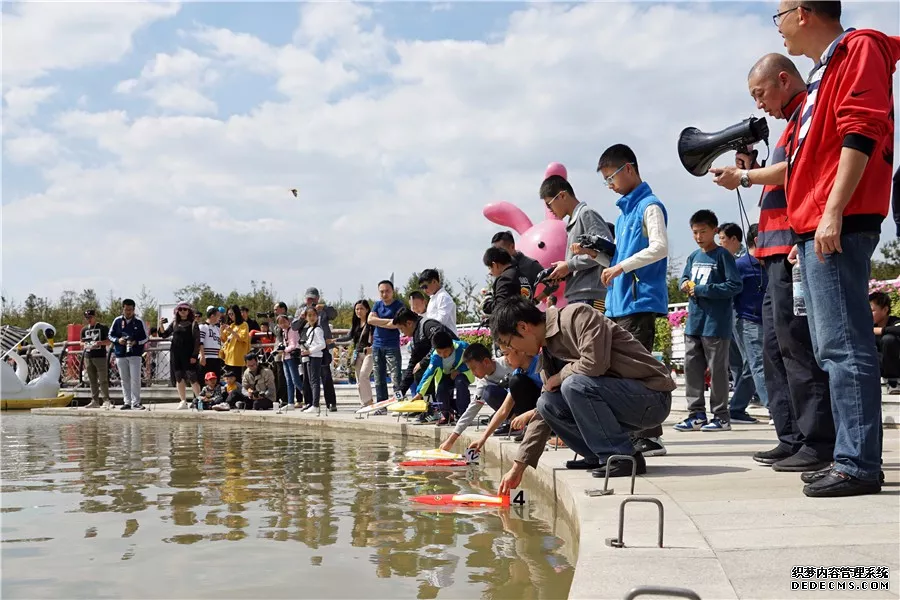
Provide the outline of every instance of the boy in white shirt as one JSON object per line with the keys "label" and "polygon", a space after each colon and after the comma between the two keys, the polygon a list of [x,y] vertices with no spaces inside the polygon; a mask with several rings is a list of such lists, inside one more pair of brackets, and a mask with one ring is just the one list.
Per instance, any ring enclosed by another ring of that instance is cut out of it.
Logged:
{"label": "boy in white shirt", "polygon": [[530,360],[526,357],[513,352],[497,359],[493,357],[489,349],[478,343],[473,343],[464,352],[463,359],[476,378],[476,388],[474,398],[464,413],[459,417],[455,430],[439,448],[448,452],[459,437],[475,420],[485,403],[497,412],[505,403],[509,402],[509,408],[515,406],[515,414],[521,414],[535,407],[541,392],[540,377],[537,370],[539,362],[536,356]]}

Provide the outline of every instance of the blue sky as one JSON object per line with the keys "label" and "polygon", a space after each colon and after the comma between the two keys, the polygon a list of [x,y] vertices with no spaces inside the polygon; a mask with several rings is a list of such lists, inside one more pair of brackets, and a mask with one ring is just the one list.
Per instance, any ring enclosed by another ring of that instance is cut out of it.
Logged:
{"label": "blue sky", "polygon": [[[265,278],[289,301],[310,285],[350,299],[362,283],[371,295],[378,278],[440,266],[453,278],[485,279],[480,257],[496,226],[480,215],[485,203],[506,200],[518,205],[536,222],[543,216],[535,194],[546,164],[565,162],[578,195],[612,222],[616,216],[615,199],[592,170],[606,146],[620,141],[634,146],[647,179],[670,210],[671,257],[682,258],[694,249],[685,222],[691,211],[712,206],[724,221],[738,219],[734,197],[684,173],[674,152],[676,133],[689,124],[712,130],[757,113],[746,91],[745,71],[763,53],[784,50],[770,19],[776,3],[654,3],[534,4],[489,2],[341,4],[244,3],[110,4],[75,3],[35,5],[3,4],[3,294],[21,300],[30,292],[51,296],[85,287],[133,296],[143,283],[163,302],[175,288],[200,280],[226,291]],[[897,36],[900,11],[895,3],[846,3],[844,25],[875,26]],[[76,232],[79,244],[47,232]],[[287,193],[290,186],[302,189],[298,201]],[[782,126],[770,121],[773,143]]]}

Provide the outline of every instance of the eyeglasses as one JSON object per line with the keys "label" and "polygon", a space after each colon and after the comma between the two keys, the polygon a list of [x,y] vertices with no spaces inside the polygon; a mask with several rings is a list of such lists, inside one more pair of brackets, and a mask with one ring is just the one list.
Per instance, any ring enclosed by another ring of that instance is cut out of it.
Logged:
{"label": "eyeglasses", "polygon": [[624,168],[632,163],[629,162],[624,164],[608,177],[605,178],[605,183],[608,187],[611,186],[616,175],[624,169]]}
{"label": "eyeglasses", "polygon": [[185,307],[182,307],[177,310],[180,312],[185,312],[189,310],[189,309]]}
{"label": "eyeglasses", "polygon": [[793,8],[792,8],[776,14],[772,16],[773,22],[776,27],[780,27],[784,17],[786,15],[801,8],[806,8],[802,6],[798,6]]}
{"label": "eyeglasses", "polygon": [[549,208],[563,192],[564,191],[560,191],[559,193],[550,200],[545,202],[545,205]]}

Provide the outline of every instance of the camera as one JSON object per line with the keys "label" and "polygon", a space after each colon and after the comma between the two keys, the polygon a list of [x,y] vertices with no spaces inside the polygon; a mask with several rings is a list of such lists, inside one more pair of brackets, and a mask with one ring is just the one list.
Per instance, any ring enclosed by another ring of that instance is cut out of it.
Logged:
{"label": "camera", "polygon": [[275,313],[273,312],[257,312],[256,315],[257,318],[265,318],[274,319],[275,317]]}
{"label": "camera", "polygon": [[613,242],[601,235],[583,234],[578,236],[576,240],[583,248],[597,251],[612,256],[615,254],[616,246]]}
{"label": "camera", "polygon": [[275,352],[284,352],[286,347],[287,346],[283,343],[276,345],[275,349]]}
{"label": "camera", "polygon": [[164,318],[161,319],[161,324],[165,325],[166,324],[169,322],[169,319],[164,317]]}

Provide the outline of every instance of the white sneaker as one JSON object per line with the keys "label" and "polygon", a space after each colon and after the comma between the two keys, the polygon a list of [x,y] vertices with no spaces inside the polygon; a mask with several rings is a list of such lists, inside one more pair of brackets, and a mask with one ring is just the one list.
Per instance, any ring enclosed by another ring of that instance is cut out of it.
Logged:
{"label": "white sneaker", "polygon": [[103,403],[103,408],[107,410],[111,409],[112,407],[112,403],[109,401],[107,401]]}
{"label": "white sneaker", "polygon": [[84,408],[89,409],[96,409],[101,407],[100,403],[95,400],[92,400],[89,404],[84,407]]}
{"label": "white sneaker", "polygon": [[295,404],[286,404],[283,408],[283,410],[287,411],[291,411],[295,410]]}
{"label": "white sneaker", "polygon": [[189,408],[189,404],[186,400],[182,400],[177,407],[177,410],[185,410]]}
{"label": "white sneaker", "polygon": [[222,402],[212,407],[214,411],[230,411],[230,405],[226,402]]}
{"label": "white sneaker", "polygon": [[318,408],[313,405],[310,405],[310,406],[303,410],[302,412],[305,413],[310,413],[318,410]]}

